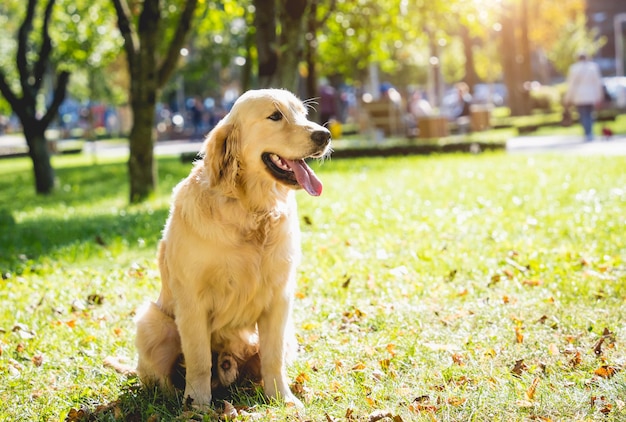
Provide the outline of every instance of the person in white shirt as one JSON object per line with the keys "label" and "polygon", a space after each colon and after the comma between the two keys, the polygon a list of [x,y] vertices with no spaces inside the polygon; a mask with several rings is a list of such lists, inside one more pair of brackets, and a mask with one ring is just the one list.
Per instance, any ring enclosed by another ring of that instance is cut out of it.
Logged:
{"label": "person in white shirt", "polygon": [[597,64],[589,60],[586,53],[580,53],[578,56],[578,61],[571,66],[568,72],[566,83],[567,83],[567,90],[564,101],[566,107],[573,105],[577,108],[581,124],[584,130],[585,138],[588,141],[593,140],[593,113],[596,106],[599,106],[603,98],[603,84],[600,70]]}

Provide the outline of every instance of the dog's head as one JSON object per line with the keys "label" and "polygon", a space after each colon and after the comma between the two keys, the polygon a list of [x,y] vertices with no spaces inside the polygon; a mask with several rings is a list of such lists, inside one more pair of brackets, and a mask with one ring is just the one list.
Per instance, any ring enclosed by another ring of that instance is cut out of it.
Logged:
{"label": "dog's head", "polygon": [[330,152],[330,132],[325,128],[308,120],[306,106],[289,91],[278,89],[249,90],[238,99],[231,110],[209,134],[204,146],[204,161],[212,184],[216,185],[223,184],[234,192],[238,190],[262,189],[272,184],[297,189],[302,188],[312,195],[317,196],[321,194],[322,184],[313,171],[304,160],[308,158],[322,158]]}

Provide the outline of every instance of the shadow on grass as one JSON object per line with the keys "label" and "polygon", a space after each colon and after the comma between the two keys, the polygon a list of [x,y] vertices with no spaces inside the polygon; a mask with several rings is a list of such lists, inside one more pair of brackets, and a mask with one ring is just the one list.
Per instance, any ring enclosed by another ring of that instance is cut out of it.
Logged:
{"label": "shadow on grass", "polygon": [[208,420],[228,420],[236,416],[231,413],[251,416],[257,420],[260,415],[252,413],[256,406],[270,404],[263,394],[260,386],[249,382],[244,385],[235,386],[214,391],[211,407],[201,412],[193,409],[190,401],[184,401],[182,390],[178,390],[174,396],[165,394],[157,388],[145,388],[135,376],[131,376],[116,399],[108,403],[87,403],[76,409],[70,409],[66,418],[66,422],[108,421],[119,420],[130,421],[161,420]]}
{"label": "shadow on grass", "polygon": [[[84,165],[84,161],[77,166],[60,168],[56,171],[60,186],[53,194],[46,196],[35,195],[33,191],[33,179],[30,169],[6,173],[0,180],[0,254],[0,272],[4,274],[8,272],[22,273],[26,268],[35,268],[48,258],[71,262],[92,257],[106,257],[110,252],[130,247],[149,247],[154,249],[167,216],[167,205],[152,209],[150,205],[128,206],[127,197],[128,186],[126,163]],[[159,192],[169,192],[175,183],[188,173],[189,167],[174,159],[159,160],[159,177],[162,181]]]}
{"label": "shadow on grass", "polygon": [[105,257],[113,250],[130,247],[148,247],[154,250],[167,215],[167,209],[160,209],[149,213],[139,212],[100,215],[67,219],[43,217],[21,223],[9,222],[0,224],[0,241],[2,252],[0,256],[0,269],[2,273],[11,272],[22,273],[27,266],[33,271],[45,258],[62,259],[66,264],[94,257]]}

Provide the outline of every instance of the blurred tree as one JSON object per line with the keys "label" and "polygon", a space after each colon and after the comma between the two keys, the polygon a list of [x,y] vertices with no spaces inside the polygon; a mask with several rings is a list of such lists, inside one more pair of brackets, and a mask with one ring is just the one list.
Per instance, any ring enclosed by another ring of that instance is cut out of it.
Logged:
{"label": "blurred tree", "polygon": [[[5,0],[0,7],[0,42],[4,47],[0,53],[0,67],[4,80],[4,91],[10,91],[9,96],[20,101],[7,102],[22,124],[34,167],[37,191],[49,192],[54,185],[54,173],[51,167],[49,155],[39,147],[31,146],[41,144],[47,148],[47,141],[39,136],[58,118],[58,107],[68,93],[81,100],[97,98],[111,100],[120,91],[111,90],[110,75],[103,70],[117,55],[121,46],[114,27],[107,18],[114,12],[108,0],[53,0],[47,3],[43,11],[39,10],[37,0],[26,4],[18,0]],[[67,80],[63,89],[59,82],[63,83],[62,73],[72,74],[72,84]],[[17,26],[23,13],[26,17],[21,26]],[[36,116],[25,119],[31,112]],[[90,82],[87,75],[95,75]],[[33,125],[33,119],[40,122]],[[34,105],[27,107],[26,102]]]}
{"label": "blurred tree", "polygon": [[575,19],[566,23],[562,29],[562,31],[553,43],[548,55],[556,70],[563,75],[567,75],[568,69],[577,59],[577,55],[581,52],[586,52],[591,58],[607,41],[605,37],[599,37],[599,31],[596,29],[589,29],[584,14],[580,13]]}
{"label": "blurred tree", "polygon": [[[315,98],[318,94],[318,72],[317,70],[319,29],[323,28],[328,20],[335,11],[337,0],[329,0],[325,1],[315,0],[310,3],[310,9],[307,15],[306,22],[305,49],[304,53],[306,64],[305,98]],[[317,108],[313,108],[309,113],[311,119],[317,121],[319,116]]]}
{"label": "blurred tree", "polygon": [[305,31],[305,12],[309,6],[309,0],[253,0],[255,11],[255,17],[254,21],[256,36],[256,44],[258,56],[258,71],[259,83],[261,87],[281,87],[297,92],[300,63],[303,59]]}
{"label": "blurred tree", "polygon": [[[154,158],[154,145],[156,136],[154,131],[156,106],[161,90],[177,66],[180,56],[180,52],[190,31],[195,9],[198,0],[183,0],[179,3],[170,3],[167,8],[158,0],[147,0],[130,4],[125,0],[113,0],[118,18],[118,26],[123,37],[130,78],[130,95],[133,123],[129,138],[130,150],[129,163],[130,199],[133,203],[143,201],[154,192],[156,185],[156,168]],[[177,20],[176,24],[171,26],[165,24]],[[165,40],[169,35],[169,42]]]}
{"label": "blurred tree", "polygon": [[[188,54],[184,59],[185,63],[177,72],[178,77],[173,79],[163,90],[163,97],[169,99],[171,104],[175,95],[180,95],[181,81],[185,95],[217,98],[221,96],[223,88],[231,84],[245,73],[245,66],[249,66],[252,60],[248,55],[248,40],[250,29],[247,21],[249,13],[246,2],[231,0],[224,0],[220,2],[207,2],[199,10],[192,26],[192,31],[188,38],[186,46]],[[214,76],[207,79],[207,74]]]}
{"label": "blurred tree", "polygon": [[[59,107],[65,97],[70,75],[69,71],[58,68],[52,70],[51,55],[53,47],[49,31],[50,22],[55,0],[48,0],[44,7],[43,15],[39,21],[36,19],[38,0],[28,0],[25,16],[18,31],[17,38],[16,66],[19,77],[19,88],[13,86],[7,77],[5,69],[0,69],[0,91],[9,103],[21,122],[33,165],[36,191],[39,194],[49,194],[54,188],[54,172],[50,160],[50,152],[48,142],[45,135],[46,130],[56,116]],[[39,98],[44,92],[44,82],[47,76],[51,76],[54,80],[54,87],[51,98],[44,106],[38,106]],[[35,23],[39,23],[39,31],[35,33]]]}

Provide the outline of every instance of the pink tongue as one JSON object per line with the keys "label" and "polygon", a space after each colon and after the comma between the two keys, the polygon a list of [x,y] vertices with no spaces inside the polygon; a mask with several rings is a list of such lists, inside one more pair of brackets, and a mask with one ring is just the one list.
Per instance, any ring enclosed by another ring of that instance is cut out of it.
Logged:
{"label": "pink tongue", "polygon": [[323,187],[321,182],[310,167],[306,163],[304,160],[291,161],[287,159],[283,159],[293,171],[299,184],[312,196],[317,196],[321,195]]}

